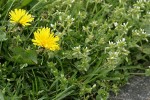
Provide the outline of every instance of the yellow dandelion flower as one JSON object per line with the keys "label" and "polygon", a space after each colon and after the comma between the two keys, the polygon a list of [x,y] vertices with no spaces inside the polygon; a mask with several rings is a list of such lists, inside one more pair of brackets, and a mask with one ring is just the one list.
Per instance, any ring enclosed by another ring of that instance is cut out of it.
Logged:
{"label": "yellow dandelion flower", "polygon": [[23,9],[14,9],[14,11],[11,11],[9,12],[10,20],[11,23],[16,23],[14,24],[18,23],[16,24],[22,24],[20,25],[27,26],[31,24],[28,22],[32,22],[34,19],[31,14],[27,14],[29,13],[25,10]]}
{"label": "yellow dandelion flower", "polygon": [[50,31],[50,28],[46,27],[42,28],[41,28],[34,32],[34,38],[36,39],[32,39],[33,44],[38,46],[43,47],[45,48],[53,51],[58,50],[60,49],[59,44],[57,42],[59,41],[59,37],[58,36],[54,36],[54,33]]}

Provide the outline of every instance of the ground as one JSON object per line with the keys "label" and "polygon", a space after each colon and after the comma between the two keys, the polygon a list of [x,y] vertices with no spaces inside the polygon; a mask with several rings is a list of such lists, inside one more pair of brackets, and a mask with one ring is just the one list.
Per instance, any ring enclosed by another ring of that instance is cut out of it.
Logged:
{"label": "ground", "polygon": [[109,100],[150,100],[150,83],[149,85],[150,81],[150,77],[145,77],[137,76],[132,78],[131,78],[128,84],[121,88],[121,90],[117,96],[113,95],[111,96]]}

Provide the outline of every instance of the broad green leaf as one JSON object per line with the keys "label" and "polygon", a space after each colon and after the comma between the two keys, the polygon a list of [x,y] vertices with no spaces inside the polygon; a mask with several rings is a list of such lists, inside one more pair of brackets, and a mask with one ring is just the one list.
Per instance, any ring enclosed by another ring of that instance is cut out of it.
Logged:
{"label": "broad green leaf", "polygon": [[150,35],[150,25],[147,26],[143,29],[146,31],[146,33]]}
{"label": "broad green leaf", "polygon": [[21,5],[17,8],[21,8],[27,5],[33,1],[34,0],[22,0]]}
{"label": "broad green leaf", "polygon": [[0,90],[0,100],[4,100],[4,98],[2,92]]}
{"label": "broad green leaf", "polygon": [[1,0],[0,3],[0,7],[2,7],[4,3],[5,2],[8,0]]}
{"label": "broad green leaf", "polygon": [[0,32],[0,41],[4,41],[7,40],[6,35],[7,34],[1,31]]}
{"label": "broad green leaf", "polygon": [[150,45],[142,45],[141,51],[146,54],[150,54]]}
{"label": "broad green leaf", "polygon": [[150,76],[150,69],[146,69],[145,71],[145,75],[148,76]]}
{"label": "broad green leaf", "polygon": [[11,59],[13,61],[20,63],[34,64],[37,64],[37,55],[36,51],[32,50],[24,50],[24,49],[20,47],[17,47],[12,50],[13,54],[13,55]]}

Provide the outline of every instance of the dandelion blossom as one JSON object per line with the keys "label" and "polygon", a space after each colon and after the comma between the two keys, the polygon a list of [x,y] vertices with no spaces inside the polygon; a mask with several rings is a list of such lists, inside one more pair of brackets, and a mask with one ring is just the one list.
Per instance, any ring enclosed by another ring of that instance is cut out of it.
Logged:
{"label": "dandelion blossom", "polygon": [[34,19],[31,14],[27,14],[29,13],[25,10],[23,9],[14,9],[14,11],[11,11],[9,12],[10,20],[11,23],[14,23],[17,24],[15,23],[20,24],[23,26],[27,26],[31,24],[28,22],[32,22]]}
{"label": "dandelion blossom", "polygon": [[34,38],[36,39],[32,39],[33,44],[38,46],[43,47],[45,48],[53,51],[58,50],[60,49],[59,44],[57,42],[59,41],[59,37],[58,36],[54,36],[54,33],[50,31],[50,28],[46,27],[42,28],[41,28],[34,32]]}

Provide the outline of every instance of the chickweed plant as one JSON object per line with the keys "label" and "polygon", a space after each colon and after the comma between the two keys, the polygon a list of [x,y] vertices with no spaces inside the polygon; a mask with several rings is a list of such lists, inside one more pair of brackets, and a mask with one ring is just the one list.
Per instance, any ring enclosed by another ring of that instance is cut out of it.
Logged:
{"label": "chickweed plant", "polygon": [[150,74],[150,24],[150,0],[0,0],[0,100],[108,100],[110,91],[117,94],[120,87],[127,83],[129,78],[135,75],[142,75],[149,76]]}

